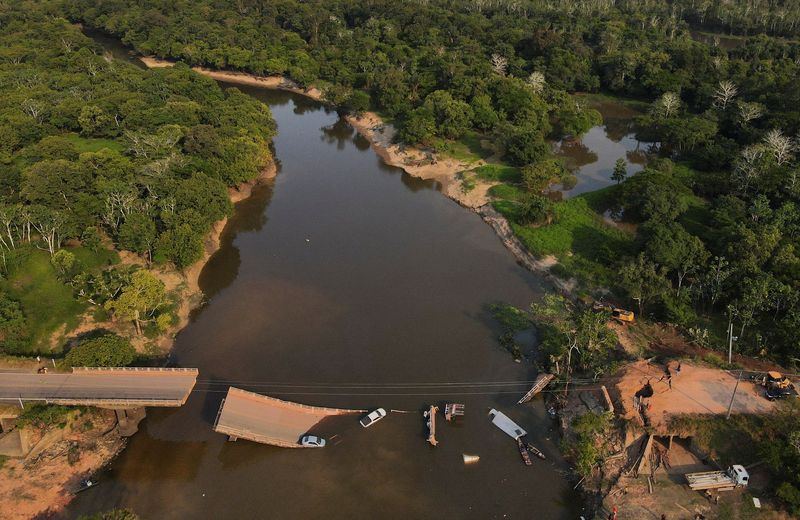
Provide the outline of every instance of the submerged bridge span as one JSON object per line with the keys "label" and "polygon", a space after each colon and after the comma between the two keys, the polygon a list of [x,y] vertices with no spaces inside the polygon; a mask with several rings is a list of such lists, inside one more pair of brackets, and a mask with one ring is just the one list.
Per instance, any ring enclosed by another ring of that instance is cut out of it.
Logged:
{"label": "submerged bridge span", "polygon": [[227,434],[232,441],[239,438],[282,447],[300,448],[299,439],[327,416],[363,413],[367,410],[357,410],[317,407],[283,400],[231,387],[221,404],[214,427],[215,432]]}

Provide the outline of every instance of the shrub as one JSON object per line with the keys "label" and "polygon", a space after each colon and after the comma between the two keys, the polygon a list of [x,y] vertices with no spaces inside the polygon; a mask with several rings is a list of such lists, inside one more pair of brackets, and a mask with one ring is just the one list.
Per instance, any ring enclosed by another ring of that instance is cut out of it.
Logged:
{"label": "shrub", "polygon": [[106,335],[84,341],[70,350],[65,357],[66,363],[72,367],[78,366],[95,367],[114,367],[127,366],[134,360],[136,352],[127,339],[111,334]]}
{"label": "shrub", "polygon": [[55,425],[63,429],[66,425],[67,417],[72,410],[71,408],[65,406],[40,404],[35,404],[27,407],[18,417],[16,423],[19,428],[30,426],[40,428],[44,428]]}
{"label": "shrub", "polygon": [[139,520],[139,517],[133,512],[127,509],[114,509],[106,512],[91,514],[93,515],[83,515],[77,518],[79,520]]}

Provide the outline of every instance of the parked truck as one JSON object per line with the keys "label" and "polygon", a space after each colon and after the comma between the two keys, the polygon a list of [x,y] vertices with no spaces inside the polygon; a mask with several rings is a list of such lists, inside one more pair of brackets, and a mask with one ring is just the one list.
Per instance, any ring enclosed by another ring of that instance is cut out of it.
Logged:
{"label": "parked truck", "polygon": [[689,486],[692,490],[715,490],[720,491],[731,490],[740,487],[746,487],[749,480],[749,474],[743,466],[739,465],[732,465],[725,471],[716,471],[689,473],[685,475],[687,481]]}

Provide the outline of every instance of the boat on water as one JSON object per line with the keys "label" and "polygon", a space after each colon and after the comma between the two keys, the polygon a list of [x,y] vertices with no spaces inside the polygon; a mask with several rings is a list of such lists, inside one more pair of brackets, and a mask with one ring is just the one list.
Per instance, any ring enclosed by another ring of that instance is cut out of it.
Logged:
{"label": "boat on water", "polygon": [[526,443],[526,449],[531,453],[543,460],[546,460],[546,457],[541,450],[540,450],[531,444],[530,443]]}
{"label": "boat on water", "polygon": [[515,440],[517,440],[528,433],[503,413],[493,409],[489,410],[489,416],[493,424]]}
{"label": "boat on water", "polygon": [[528,466],[533,465],[529,455],[526,447],[522,440],[518,438],[517,441],[519,451],[524,464]]}

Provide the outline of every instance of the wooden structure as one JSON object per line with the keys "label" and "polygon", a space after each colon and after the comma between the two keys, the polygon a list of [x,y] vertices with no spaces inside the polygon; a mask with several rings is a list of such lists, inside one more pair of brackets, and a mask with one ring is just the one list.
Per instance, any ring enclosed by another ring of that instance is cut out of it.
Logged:
{"label": "wooden structure", "polygon": [[530,390],[516,403],[518,404],[522,404],[529,401],[537,394],[543,390],[555,377],[553,374],[539,374]]}
{"label": "wooden structure", "polygon": [[445,406],[445,419],[449,422],[453,420],[457,417],[465,416],[465,405],[457,403],[447,403]]}
{"label": "wooden structure", "polygon": [[436,446],[438,442],[435,437],[435,421],[436,415],[438,411],[438,407],[431,405],[428,411],[423,412],[423,416],[427,419],[427,425],[429,432],[427,440],[432,446]]}
{"label": "wooden structure", "polygon": [[534,446],[530,443],[526,443],[526,449],[531,453],[543,460],[546,460],[546,457],[543,452]]}
{"label": "wooden structure", "polygon": [[214,426],[216,432],[228,435],[230,440],[245,439],[261,443],[283,447],[300,448],[299,439],[324,418],[329,416],[362,413],[367,410],[352,410],[317,407],[282,400],[231,387],[222,402]]}

